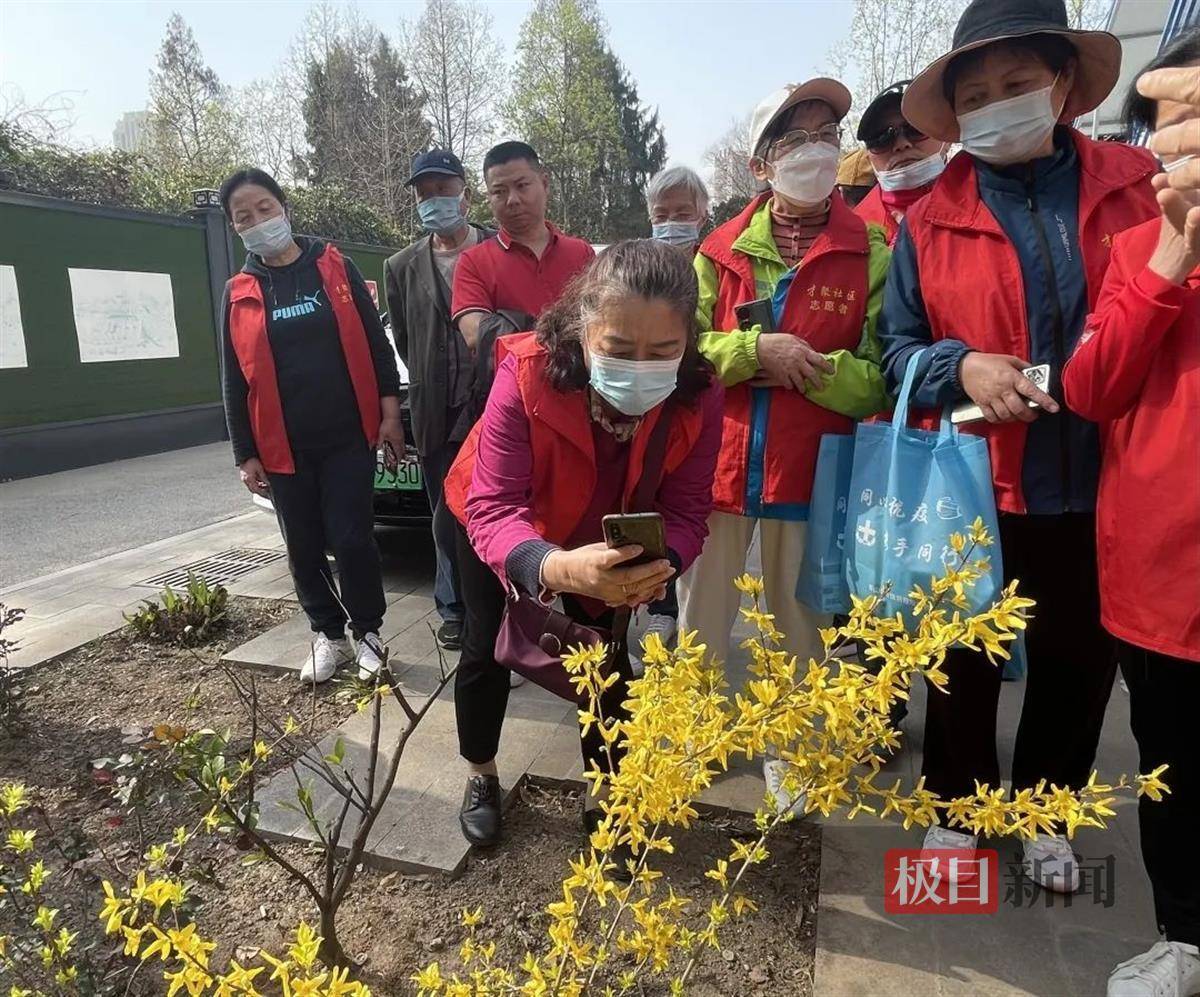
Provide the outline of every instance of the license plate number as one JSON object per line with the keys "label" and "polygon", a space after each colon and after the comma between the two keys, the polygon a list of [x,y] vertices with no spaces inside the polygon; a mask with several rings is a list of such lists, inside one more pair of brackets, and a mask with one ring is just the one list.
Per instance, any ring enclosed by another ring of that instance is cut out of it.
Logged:
{"label": "license plate number", "polygon": [[374,488],[378,490],[420,490],[423,486],[422,470],[419,463],[415,457],[406,457],[401,459],[395,469],[387,469],[383,457],[377,456]]}

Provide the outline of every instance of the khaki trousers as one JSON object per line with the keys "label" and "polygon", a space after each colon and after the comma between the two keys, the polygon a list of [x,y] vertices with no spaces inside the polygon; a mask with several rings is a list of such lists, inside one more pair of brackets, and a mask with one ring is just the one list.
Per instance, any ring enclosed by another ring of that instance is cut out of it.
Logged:
{"label": "khaki trousers", "polygon": [[747,555],[757,526],[759,532],[766,610],[774,615],[776,628],[786,635],[785,648],[800,657],[802,667],[809,657],[821,658],[823,651],[817,628],[830,626],[830,616],[814,612],[795,598],[795,589],[803,554],[806,523],[747,517],[714,511],[708,520],[709,535],[701,555],[678,581],[680,631],[699,631],[701,640],[708,645],[709,655],[723,662],[728,661],[732,628],[739,618],[738,609],[744,596],[733,586],[733,579],[746,572]]}

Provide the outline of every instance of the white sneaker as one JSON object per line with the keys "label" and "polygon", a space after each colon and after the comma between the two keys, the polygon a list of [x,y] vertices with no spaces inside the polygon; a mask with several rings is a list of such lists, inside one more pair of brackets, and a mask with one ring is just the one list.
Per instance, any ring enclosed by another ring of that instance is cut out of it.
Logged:
{"label": "white sneaker", "polygon": [[331,639],[324,634],[318,634],[312,644],[309,657],[299,672],[299,681],[312,684],[321,684],[331,679],[340,665],[350,660],[352,655],[348,641],[344,637],[337,640]]}
{"label": "white sneaker", "polygon": [[357,643],[356,663],[358,667],[358,679],[365,681],[372,679],[379,671],[382,665],[382,658],[380,653],[382,646],[377,633],[367,633]]}
{"label": "white sneaker", "polygon": [[510,688],[516,688],[524,684],[526,681],[525,677],[514,671],[510,671],[510,675],[509,682]]}
{"label": "white sneaker", "polygon": [[644,674],[645,667],[641,655],[642,641],[651,634],[657,634],[665,647],[669,649],[678,631],[678,622],[676,617],[660,614],[648,614],[645,621],[645,625],[635,637],[631,636],[629,643],[629,658],[633,675],[638,678]]}
{"label": "white sneaker", "polygon": [[768,791],[774,800],[777,813],[789,809],[793,817],[801,817],[805,815],[806,794],[802,792],[795,796],[784,788],[784,782],[790,767],[786,761],[776,758],[766,757],[763,761],[763,776]]}
{"label": "white sneaker", "polygon": [[1200,951],[1197,946],[1178,942],[1160,941],[1144,953],[1119,964],[1110,975],[1107,986],[1107,997],[1184,997],[1200,991]]}
{"label": "white sneaker", "polygon": [[1077,859],[1067,839],[1059,835],[1041,834],[1037,839],[1023,841],[1025,875],[1045,889],[1061,893],[1076,893],[1080,886],[1080,874]]}
{"label": "white sneaker", "polygon": [[975,861],[943,862],[938,853],[948,850],[968,851],[974,854],[978,843],[977,836],[956,831],[934,824],[927,830],[922,847],[920,858],[923,864],[927,865],[932,876],[939,880],[945,879],[948,883],[955,884],[969,883],[978,879],[978,865]]}

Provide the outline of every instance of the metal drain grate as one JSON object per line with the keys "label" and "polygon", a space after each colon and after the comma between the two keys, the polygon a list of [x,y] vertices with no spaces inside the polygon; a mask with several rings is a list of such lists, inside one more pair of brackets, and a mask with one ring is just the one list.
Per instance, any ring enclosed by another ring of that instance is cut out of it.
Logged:
{"label": "metal drain grate", "polygon": [[286,558],[284,551],[241,548],[228,550],[188,564],[173,568],[138,583],[142,586],[157,588],[168,586],[180,588],[187,586],[189,573],[212,585],[219,584],[225,585],[251,572]]}

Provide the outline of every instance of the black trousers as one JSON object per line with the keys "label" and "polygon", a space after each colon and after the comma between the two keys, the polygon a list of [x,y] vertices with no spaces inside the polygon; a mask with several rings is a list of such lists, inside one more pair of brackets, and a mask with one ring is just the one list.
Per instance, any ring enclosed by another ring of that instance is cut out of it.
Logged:
{"label": "black trousers", "polygon": [[[334,639],[343,639],[348,618],[355,639],[380,630],[385,608],[380,556],[374,537],[373,498],[375,455],[362,439],[343,446],[294,452],[295,474],[269,474],[271,496],[289,556],[289,565],[299,600],[314,630]],[[325,552],[331,551],[336,562],[341,605],[335,595],[334,583]]]}
{"label": "black trousers", "polygon": [[1170,766],[1161,777],[1171,790],[1157,803],[1144,796],[1138,804],[1142,856],[1152,887],[1158,926],[1167,939],[1200,946],[1200,868],[1193,856],[1200,821],[1200,752],[1194,734],[1196,704],[1200,703],[1200,663],[1162,655],[1120,642],[1117,654],[1130,697],[1131,727],[1139,749],[1139,771],[1147,773],[1163,764]]}
{"label": "black trousers", "polygon": [[[1012,781],[1014,790],[1032,787],[1042,778],[1061,787],[1080,787],[1090,775],[1116,670],[1115,644],[1100,624],[1094,515],[1025,516],[1001,515],[999,529],[1006,580],[1020,579],[1019,593],[1037,601],[1026,635],[1028,665],[1023,706],[1015,742]],[[947,656],[948,694],[928,687],[923,766],[927,788],[945,798],[973,794],[975,780],[997,788],[1001,780],[996,748],[997,711],[1002,668],[990,664],[982,654],[958,649]]]}
{"label": "black trousers", "polygon": [[[504,591],[496,576],[474,551],[463,527],[456,523],[459,570],[465,614],[461,653],[455,684],[455,703],[460,755],[474,764],[484,764],[494,759],[497,753],[510,690],[508,669],[496,664],[494,650],[505,603]],[[627,653],[623,648],[613,664],[621,678],[602,696],[601,707],[606,718],[624,717],[622,704],[627,695],[627,682],[632,674]],[[605,744],[593,724],[587,735],[581,738],[582,755],[586,766],[595,761],[604,772],[608,770]],[[587,615],[573,597],[563,596],[564,610],[581,623],[603,627],[611,624],[611,613],[596,619]],[[618,748],[614,745],[613,764],[619,763]]]}
{"label": "black trousers", "polygon": [[459,451],[461,443],[449,442],[421,457],[425,488],[432,511],[432,529],[435,547],[436,569],[434,592],[435,604],[440,617],[446,622],[461,621],[464,616],[458,574],[455,532],[457,523],[445,500],[444,481]]}

